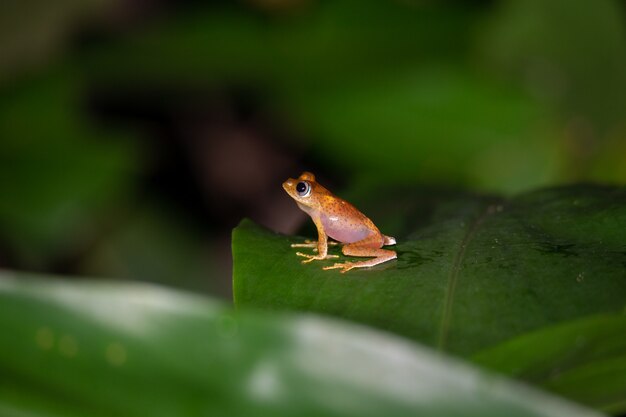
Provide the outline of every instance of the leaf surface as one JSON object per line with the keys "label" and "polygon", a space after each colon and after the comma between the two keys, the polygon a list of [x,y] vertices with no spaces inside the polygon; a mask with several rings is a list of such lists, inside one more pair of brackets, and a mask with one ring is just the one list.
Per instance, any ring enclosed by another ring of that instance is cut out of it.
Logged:
{"label": "leaf surface", "polygon": [[475,363],[540,386],[567,397],[574,398],[590,406],[601,408],[608,412],[623,413],[626,408],[626,314],[595,316],[539,330],[478,353],[472,357]]}

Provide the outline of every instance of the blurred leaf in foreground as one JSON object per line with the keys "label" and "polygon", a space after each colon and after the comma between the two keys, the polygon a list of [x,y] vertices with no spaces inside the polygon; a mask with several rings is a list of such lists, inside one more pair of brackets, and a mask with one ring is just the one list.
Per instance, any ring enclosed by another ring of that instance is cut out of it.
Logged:
{"label": "blurred leaf in foreground", "polygon": [[205,299],[145,285],[83,282],[78,284],[50,279],[44,280],[5,272],[0,275],[0,322],[6,338],[0,346],[0,411],[5,415],[54,416],[195,416],[218,415],[241,416],[298,416],[304,413],[313,416],[557,416],[578,417],[599,415],[506,380],[488,375],[395,337],[361,327],[310,316],[278,316],[240,311],[237,315],[223,306]]}

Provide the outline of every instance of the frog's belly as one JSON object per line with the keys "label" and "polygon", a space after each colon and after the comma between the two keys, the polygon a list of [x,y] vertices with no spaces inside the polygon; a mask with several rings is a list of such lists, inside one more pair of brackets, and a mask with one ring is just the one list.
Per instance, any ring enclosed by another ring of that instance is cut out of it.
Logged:
{"label": "frog's belly", "polygon": [[327,235],[336,240],[343,243],[353,243],[364,239],[369,236],[375,233],[364,225],[355,225],[345,221],[341,221],[338,217],[330,216],[321,216],[321,220]]}

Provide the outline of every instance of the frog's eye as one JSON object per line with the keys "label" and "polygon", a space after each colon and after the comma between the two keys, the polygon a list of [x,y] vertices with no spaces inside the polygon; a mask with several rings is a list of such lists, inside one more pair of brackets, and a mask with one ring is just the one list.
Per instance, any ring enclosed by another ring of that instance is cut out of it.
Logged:
{"label": "frog's eye", "polygon": [[311,191],[311,187],[309,183],[305,181],[300,181],[296,186],[296,190],[299,196],[301,197],[305,197],[309,195]]}

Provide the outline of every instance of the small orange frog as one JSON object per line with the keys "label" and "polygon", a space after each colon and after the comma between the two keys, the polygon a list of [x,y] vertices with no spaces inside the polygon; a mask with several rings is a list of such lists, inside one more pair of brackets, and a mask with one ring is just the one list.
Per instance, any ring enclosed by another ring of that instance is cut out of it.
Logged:
{"label": "small orange frog", "polygon": [[328,255],[328,244],[337,244],[333,242],[328,242],[328,236],[344,244],[342,248],[343,255],[361,257],[374,257],[371,259],[355,262],[336,263],[331,266],[325,266],[324,270],[340,268],[343,274],[353,268],[371,267],[394,259],[398,256],[395,251],[382,249],[383,245],[396,245],[395,238],[383,235],[370,219],[348,202],[334,195],[316,181],[313,173],[305,172],[297,179],[289,179],[282,184],[286,192],[295,200],[299,207],[311,217],[317,228],[318,234],[318,241],[301,244],[292,244],[291,247],[300,247],[317,248],[318,255],[310,255],[299,252],[295,254],[306,258],[303,263],[331,258],[337,258],[338,255]]}

